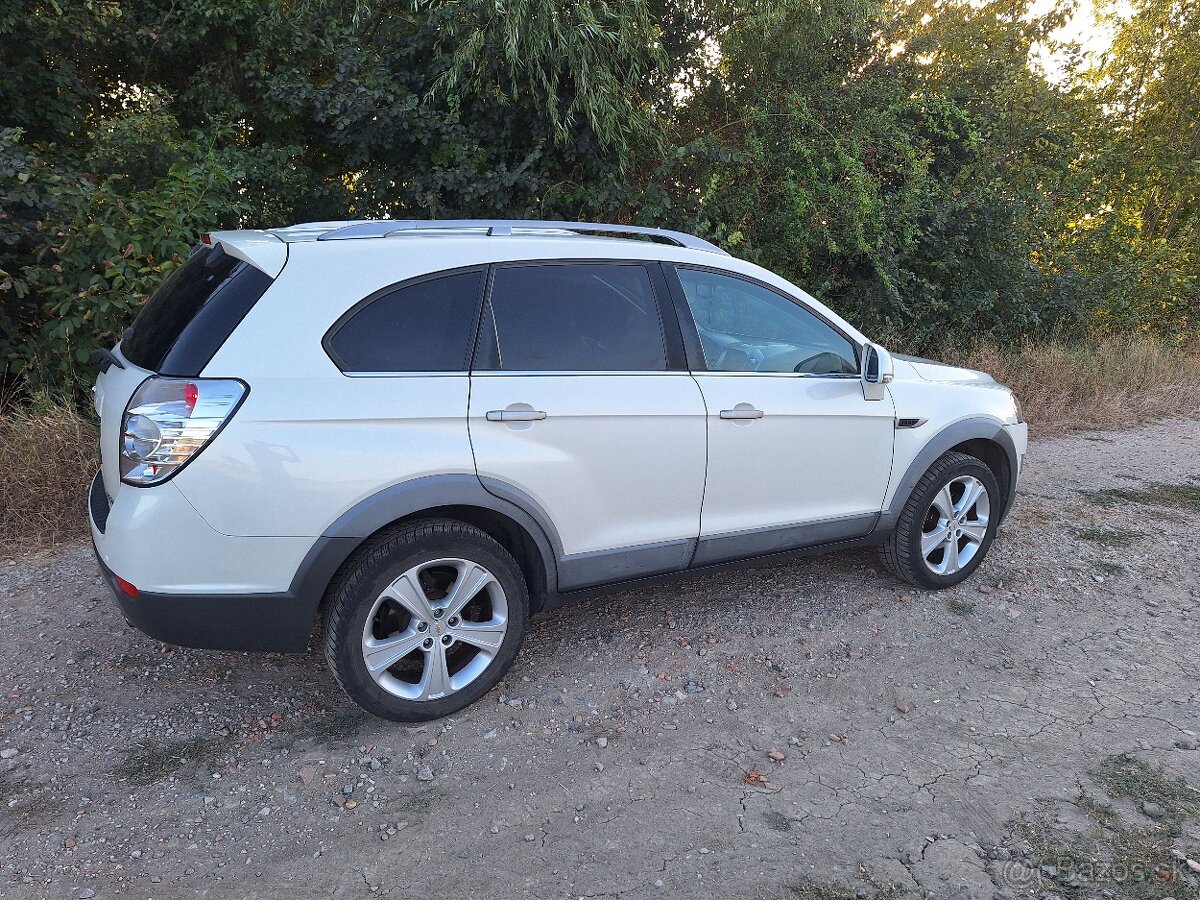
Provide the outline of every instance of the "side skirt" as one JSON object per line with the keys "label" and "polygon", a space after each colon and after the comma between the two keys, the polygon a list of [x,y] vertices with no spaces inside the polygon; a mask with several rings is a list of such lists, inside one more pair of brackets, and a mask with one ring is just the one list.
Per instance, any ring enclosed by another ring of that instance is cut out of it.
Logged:
{"label": "side skirt", "polygon": [[805,558],[857,547],[876,546],[883,542],[887,535],[878,531],[867,536],[806,547],[785,550],[747,558],[722,561],[666,573],[652,575],[575,590],[551,593],[546,596],[541,612],[590,599],[628,591],[676,583],[725,571],[744,569],[780,564]]}

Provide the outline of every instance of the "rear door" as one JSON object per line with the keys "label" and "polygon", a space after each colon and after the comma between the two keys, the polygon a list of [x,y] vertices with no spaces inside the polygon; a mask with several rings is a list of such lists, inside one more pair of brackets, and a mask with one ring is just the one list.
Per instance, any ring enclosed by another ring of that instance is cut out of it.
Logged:
{"label": "rear door", "polygon": [[535,507],[551,523],[560,556],[559,587],[565,590],[688,566],[699,531],[705,468],[705,407],[697,384],[686,370],[677,324],[667,303],[665,280],[658,266],[634,262],[556,262],[494,266],[471,382],[469,429],[478,473],[488,490]]}

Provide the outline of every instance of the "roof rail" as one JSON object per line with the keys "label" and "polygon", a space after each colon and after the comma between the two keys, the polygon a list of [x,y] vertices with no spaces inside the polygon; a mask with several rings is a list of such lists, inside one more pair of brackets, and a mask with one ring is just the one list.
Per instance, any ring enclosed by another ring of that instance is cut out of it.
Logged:
{"label": "roof rail", "polygon": [[318,237],[318,241],[382,237],[404,232],[431,230],[448,230],[485,229],[489,236],[511,235],[514,230],[542,230],[551,229],[586,234],[638,235],[654,238],[682,247],[726,255],[726,251],[707,241],[688,233],[650,227],[582,222],[523,220],[381,220],[352,224],[325,232]]}

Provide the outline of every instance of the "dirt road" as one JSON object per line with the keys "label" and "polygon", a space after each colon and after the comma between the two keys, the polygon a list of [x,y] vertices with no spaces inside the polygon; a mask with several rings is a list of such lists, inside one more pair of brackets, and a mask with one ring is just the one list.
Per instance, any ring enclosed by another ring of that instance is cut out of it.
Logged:
{"label": "dirt road", "polygon": [[632,591],[540,618],[503,688],[450,720],[411,728],[363,718],[342,698],[318,656],[246,656],[165,648],[127,628],[99,582],[87,547],[0,563],[0,897],[394,897],[876,897],[1175,897],[1200,897],[1200,792],[1179,777],[1200,785],[1200,482],[1200,421],[1178,421],[1132,431],[1034,442],[1020,499],[982,570],[967,584],[941,595],[906,589],[882,574],[871,553],[858,551]]}

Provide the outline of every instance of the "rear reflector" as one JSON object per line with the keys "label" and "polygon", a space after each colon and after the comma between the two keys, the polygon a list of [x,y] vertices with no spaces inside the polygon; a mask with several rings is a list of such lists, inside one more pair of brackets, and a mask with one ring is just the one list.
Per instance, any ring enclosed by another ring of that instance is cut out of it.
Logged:
{"label": "rear reflector", "polygon": [[138,595],[138,590],[134,585],[114,574],[113,576],[117,585],[121,592],[133,599],[137,599]]}

